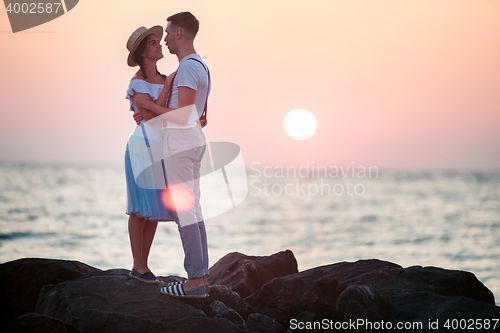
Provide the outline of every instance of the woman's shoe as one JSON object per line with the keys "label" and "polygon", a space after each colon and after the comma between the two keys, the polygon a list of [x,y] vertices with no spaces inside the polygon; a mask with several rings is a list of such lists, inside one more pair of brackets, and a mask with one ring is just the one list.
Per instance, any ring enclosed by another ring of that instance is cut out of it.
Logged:
{"label": "woman's shoe", "polygon": [[138,280],[145,283],[152,284],[161,284],[164,282],[160,280],[151,272],[150,271],[143,274],[134,269],[132,269],[132,270],[129,274],[130,277]]}

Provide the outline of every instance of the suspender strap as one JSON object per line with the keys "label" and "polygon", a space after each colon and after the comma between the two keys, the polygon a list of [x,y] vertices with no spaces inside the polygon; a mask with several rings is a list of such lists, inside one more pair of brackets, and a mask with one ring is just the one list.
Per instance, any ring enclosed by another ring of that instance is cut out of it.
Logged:
{"label": "suspender strap", "polygon": [[208,77],[208,81],[207,94],[206,101],[204,107],[204,109],[200,118],[201,118],[204,116],[206,119],[207,110],[207,106],[209,93],[211,85],[211,81],[209,69],[200,61],[198,59],[192,58],[187,59],[196,61],[201,64],[207,73]]}
{"label": "suspender strap", "polygon": [[169,93],[167,98],[166,105],[167,109],[169,107],[169,103],[172,95],[173,86],[173,82],[175,79],[176,74],[177,76],[177,72],[174,76],[174,80],[172,80],[172,83],[170,87]]}
{"label": "suspender strap", "polygon": [[[205,117],[206,120],[207,110],[207,106],[209,93],[211,85],[211,81],[209,69],[200,61],[196,59],[192,58],[188,58],[187,60],[192,60],[196,61],[201,64],[207,73],[208,77],[207,97],[205,102],[204,109],[201,116],[200,115],[200,119],[204,117]],[[173,88],[173,80],[172,82],[167,100],[166,105],[168,108]],[[175,75],[174,78],[175,80]]]}

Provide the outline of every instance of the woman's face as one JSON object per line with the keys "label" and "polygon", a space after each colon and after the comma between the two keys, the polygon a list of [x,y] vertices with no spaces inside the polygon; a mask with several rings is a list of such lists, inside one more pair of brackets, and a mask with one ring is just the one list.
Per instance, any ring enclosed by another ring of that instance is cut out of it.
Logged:
{"label": "woman's face", "polygon": [[162,47],[160,43],[160,40],[156,35],[152,34],[147,37],[147,45],[146,50],[143,54],[144,57],[147,58],[154,60],[158,60],[162,58],[163,58]]}

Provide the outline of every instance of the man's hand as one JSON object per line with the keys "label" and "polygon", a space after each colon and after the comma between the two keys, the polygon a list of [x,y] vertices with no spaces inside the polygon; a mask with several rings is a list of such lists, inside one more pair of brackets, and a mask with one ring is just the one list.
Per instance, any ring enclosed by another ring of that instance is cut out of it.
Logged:
{"label": "man's hand", "polygon": [[140,112],[134,112],[133,115],[134,120],[135,120],[137,125],[139,125],[142,120],[144,119],[141,114]]}
{"label": "man's hand", "polygon": [[150,95],[148,94],[142,93],[138,93],[134,91],[134,93],[131,97],[132,102],[138,107],[147,109],[147,106],[150,104],[148,103],[152,103],[152,99]]}
{"label": "man's hand", "polygon": [[207,121],[206,116],[204,113],[199,119],[201,127],[203,128],[204,127],[207,125]]}

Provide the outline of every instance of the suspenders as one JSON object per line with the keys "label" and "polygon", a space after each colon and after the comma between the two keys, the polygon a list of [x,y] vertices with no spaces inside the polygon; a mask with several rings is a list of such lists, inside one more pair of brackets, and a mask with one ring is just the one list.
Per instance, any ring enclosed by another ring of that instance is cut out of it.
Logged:
{"label": "suspenders", "polygon": [[[206,124],[207,106],[209,93],[211,85],[211,81],[209,69],[202,62],[197,59],[191,58],[190,58],[186,60],[192,60],[196,61],[201,64],[207,73],[208,77],[208,81],[207,94],[206,100],[202,114],[200,117],[200,122],[203,128],[204,125],[203,122]],[[173,80],[171,85],[169,95],[166,104],[167,108],[168,107],[170,100],[172,92],[173,86]]]}
{"label": "suspenders", "polygon": [[[200,117],[200,121],[201,123],[201,119],[204,118],[206,124],[207,106],[209,93],[211,85],[211,81],[209,69],[200,61],[196,59],[192,58],[187,59],[196,61],[201,64],[207,73],[208,77],[208,81],[207,94],[206,100],[202,114]],[[202,125],[203,127],[203,124]]]}

